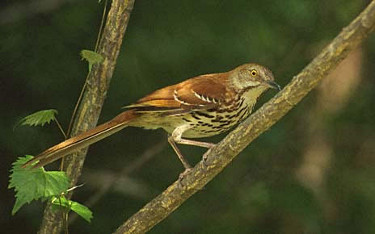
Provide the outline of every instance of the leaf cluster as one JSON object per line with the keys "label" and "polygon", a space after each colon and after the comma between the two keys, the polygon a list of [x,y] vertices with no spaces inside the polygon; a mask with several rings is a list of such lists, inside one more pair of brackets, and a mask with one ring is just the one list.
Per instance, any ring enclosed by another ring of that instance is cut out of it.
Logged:
{"label": "leaf cluster", "polygon": [[[64,195],[69,191],[70,181],[65,172],[61,171],[46,171],[43,167],[39,168],[32,168],[32,165],[26,168],[22,166],[27,162],[34,157],[30,155],[26,155],[26,156],[18,158],[12,165],[8,189],[14,189],[16,193],[16,201],[12,210],[12,215],[14,215],[22,206],[35,200],[48,201],[52,202],[55,209],[63,209],[67,212],[71,210],[75,212],[84,219],[89,222],[90,222],[93,216],[91,211],[85,206],[77,202],[66,199]],[[19,123],[20,125],[39,126],[43,126],[51,121],[57,121],[56,117],[57,111],[53,109],[49,110],[44,110],[36,112],[23,118]]]}

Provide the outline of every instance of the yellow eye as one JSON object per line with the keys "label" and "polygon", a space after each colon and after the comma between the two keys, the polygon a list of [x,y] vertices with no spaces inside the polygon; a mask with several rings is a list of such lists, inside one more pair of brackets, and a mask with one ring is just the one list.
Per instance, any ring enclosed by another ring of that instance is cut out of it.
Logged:
{"label": "yellow eye", "polygon": [[250,73],[254,78],[257,74],[258,73],[256,69],[252,69],[250,72]]}

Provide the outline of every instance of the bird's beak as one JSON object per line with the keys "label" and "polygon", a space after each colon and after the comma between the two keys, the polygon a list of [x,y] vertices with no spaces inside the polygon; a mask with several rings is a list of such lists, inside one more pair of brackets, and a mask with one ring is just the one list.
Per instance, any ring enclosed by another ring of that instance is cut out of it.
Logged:
{"label": "bird's beak", "polygon": [[265,81],[265,85],[273,89],[276,89],[280,91],[281,89],[280,84],[279,86],[276,82],[269,80],[267,81]]}

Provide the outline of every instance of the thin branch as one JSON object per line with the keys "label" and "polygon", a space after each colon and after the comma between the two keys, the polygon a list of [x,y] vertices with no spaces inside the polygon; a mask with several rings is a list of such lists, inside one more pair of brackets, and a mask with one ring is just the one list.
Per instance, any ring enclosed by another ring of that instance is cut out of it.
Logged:
{"label": "thin branch", "polygon": [[[99,44],[98,53],[102,55],[104,59],[102,63],[93,66],[86,83],[86,89],[84,94],[74,122],[71,135],[76,135],[96,126],[106,95],[122,42],[123,36],[127,27],[132,9],[135,0],[121,1],[123,0],[113,0],[109,11],[104,29],[102,38]],[[75,186],[79,176],[80,176],[85,157],[88,148],[81,150],[74,154],[69,156],[64,159],[64,169],[67,175],[71,180],[71,187]],[[61,218],[61,212],[55,212],[52,208],[51,203],[48,203],[44,213],[42,224],[38,233],[61,233],[63,222]],[[66,197],[71,198],[72,190]]]}
{"label": "thin branch", "polygon": [[102,32],[103,30],[106,17],[107,11],[108,0],[105,0],[103,10],[101,22],[99,29],[97,40],[95,46],[95,50],[93,51],[97,52],[99,44],[101,40],[102,36]]}
{"label": "thin branch", "polygon": [[147,204],[117,229],[115,233],[145,233],[158,223],[164,219],[191,196],[201,189],[219,173],[249,144],[262,133],[268,129],[279,120],[316,86],[320,80],[326,76],[346,57],[348,53],[359,45],[368,36],[375,26],[375,0],[368,5],[368,6],[348,27],[344,28],[340,34],[306,67],[296,76],[292,80],[284,89],[241,124],[216,146],[211,151],[207,156],[207,160],[199,162],[190,172],[185,175],[182,181],[177,181],[168,187],[164,192]]}
{"label": "thin branch", "polygon": [[[75,118],[79,107],[81,102],[87,86],[87,82],[90,76],[90,70],[86,77],[85,82],[81,90],[80,94],[73,111],[69,124],[67,132],[67,135],[70,135],[72,130],[73,124]],[[107,11],[107,6],[108,2],[109,1],[105,0],[103,10],[101,22],[96,42],[94,51],[97,52],[98,52],[98,47],[102,37],[102,32],[104,28],[104,25],[106,17]]]}
{"label": "thin branch", "polygon": [[62,127],[57,118],[55,118],[55,121],[59,129],[63,135],[65,140],[66,138],[67,140],[67,136]]}
{"label": "thin branch", "polygon": [[[68,128],[67,133],[67,135],[71,135],[72,127],[73,129],[74,120],[76,116],[78,109],[79,108],[84,94],[86,90],[87,83],[90,73],[88,73],[85,80],[84,84],[82,88],[79,96],[76,103],[70,119]],[[65,139],[67,139],[66,136]]]}

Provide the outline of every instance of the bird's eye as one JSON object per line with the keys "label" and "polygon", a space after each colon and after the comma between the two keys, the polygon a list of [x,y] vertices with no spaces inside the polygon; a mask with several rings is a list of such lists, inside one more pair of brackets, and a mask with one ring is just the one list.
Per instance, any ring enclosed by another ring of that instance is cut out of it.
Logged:
{"label": "bird's eye", "polygon": [[258,73],[256,69],[252,69],[250,72],[250,73],[254,78]]}

